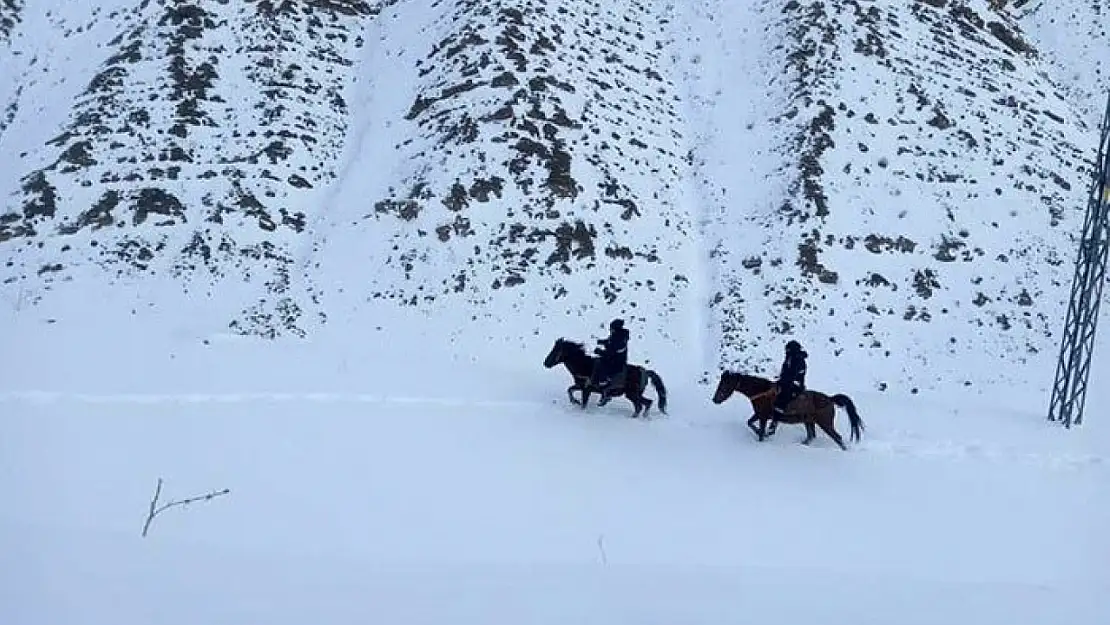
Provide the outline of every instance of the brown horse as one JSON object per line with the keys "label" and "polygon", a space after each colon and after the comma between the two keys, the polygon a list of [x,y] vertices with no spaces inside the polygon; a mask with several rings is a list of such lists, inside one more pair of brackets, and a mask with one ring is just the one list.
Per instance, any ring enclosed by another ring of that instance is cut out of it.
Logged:
{"label": "brown horse", "polygon": [[[776,427],[775,421],[792,424],[804,423],[807,434],[802,444],[809,445],[816,436],[815,426],[819,426],[842,450],[847,449],[841,437],[834,428],[835,407],[845,408],[849,417],[852,441],[858,441],[864,426],[853,402],[848,396],[841,394],[831,396],[812,390],[805,390],[788,404],[783,417],[773,417],[773,405],[778,392],[777,383],[764,378],[725,371],[721,376],[712,400],[716,405],[724,402],[735,392],[740,392],[748,398],[756,413],[746,422],[761,442],[765,439],[767,421],[772,420],[772,435]],[[759,429],[755,427],[755,420],[759,420]]]}

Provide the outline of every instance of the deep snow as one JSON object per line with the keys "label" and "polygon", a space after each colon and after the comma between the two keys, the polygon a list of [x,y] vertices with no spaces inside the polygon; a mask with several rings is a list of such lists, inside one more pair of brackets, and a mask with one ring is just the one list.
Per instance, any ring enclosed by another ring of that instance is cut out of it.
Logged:
{"label": "deep snow", "polygon": [[[670,416],[635,422],[624,400],[584,412],[565,403],[566,372],[542,369],[548,336],[523,351],[458,356],[428,337],[351,332],[310,342],[269,344],[237,337],[192,335],[158,339],[156,328],[83,329],[85,354],[101,353],[103,367],[78,358],[65,327],[23,318],[7,324],[0,396],[0,489],[6,501],[0,515],[0,623],[341,623],[675,622],[1083,624],[1105,622],[1107,609],[1110,448],[1102,407],[1110,396],[1095,384],[1085,426],[1068,432],[1044,422],[1044,405],[1023,402],[1020,392],[996,406],[969,394],[903,396],[848,385],[832,389],[853,396],[868,427],[862,441],[843,453],[821,436],[811,449],[799,445],[801,427],[784,425],[773,440],[758,445],[742,423],[751,409],[739,398],[714,407],[710,387],[698,385],[680,367],[655,366],[669,386]],[[157,478],[165,479],[163,497],[182,498],[228,487],[229,495],[164,513],[140,536]]]}
{"label": "deep snow", "polygon": [[[820,435],[812,448],[800,447],[801,427],[784,425],[774,439],[758,445],[743,424],[751,409],[739,397],[715,407],[701,376],[725,350],[760,361],[777,355],[777,337],[747,354],[745,338],[768,336],[762,286],[776,280],[769,261],[757,281],[737,262],[769,245],[794,253],[779,224],[755,231],[733,218],[771,216],[785,180],[772,152],[779,143],[759,125],[782,110],[768,44],[782,38],[785,23],[773,5],[714,2],[672,7],[668,63],[691,157],[689,176],[659,197],[697,226],[668,258],[690,275],[675,314],[633,322],[632,360],[656,368],[669,386],[670,416],[632,422],[624,400],[584,412],[565,403],[566,373],[542,369],[541,361],[557,335],[592,341],[613,313],[590,298],[590,274],[566,279],[587,295],[555,302],[540,290],[502,294],[502,306],[443,305],[436,315],[366,299],[392,249],[355,223],[413,163],[381,164],[408,135],[399,118],[420,87],[403,72],[448,30],[441,17],[414,4],[399,5],[366,28],[345,153],[323,167],[343,182],[318,190],[322,199],[290,258],[308,274],[291,276],[296,289],[321,288],[329,322],[304,341],[264,341],[228,334],[228,321],[262,284],[227,284],[184,294],[173,280],[126,280],[108,290],[88,266],[40,306],[29,305],[36,289],[13,282],[0,295],[0,623],[37,624],[398,623],[679,623],[1089,625],[1110,622],[1110,427],[1106,420],[1110,343],[1102,330],[1084,425],[1068,432],[1044,421],[1052,372],[1046,349],[1023,364],[964,344],[996,339],[996,331],[935,320],[882,335],[890,354],[859,360],[816,331],[805,336],[813,388],[852,395],[867,425],[863,440],[843,453]],[[94,68],[96,43],[108,35],[106,22],[43,63],[50,78],[21,92],[21,114],[41,121],[5,131],[5,152],[39,146],[69,113],[65,103]],[[165,479],[164,497],[188,497],[227,487],[229,495],[164,513],[140,536],[157,479]],[[705,308],[717,290],[741,281],[748,317]],[[917,394],[905,383],[879,393],[874,382],[888,378],[928,381]],[[864,341],[831,317],[817,324],[846,341]],[[870,216],[877,232],[893,235],[900,216]],[[631,183],[645,198],[659,181],[638,170]],[[664,235],[654,214],[635,235],[646,240]],[[650,309],[672,305],[662,289],[639,303]],[[879,100],[890,94],[859,83],[853,94]],[[836,306],[849,321],[867,326],[863,311]],[[1006,233],[982,238],[983,246],[1016,244]],[[1059,293],[1063,286],[1041,275],[1033,286]],[[977,376],[968,387],[944,359]],[[699,257],[726,249],[736,262]],[[385,227],[373,234],[386,243],[397,233]],[[989,386],[987,376],[1025,380]],[[54,73],[70,76],[68,88],[55,86]],[[868,155],[896,147],[877,140]],[[931,351],[958,334],[958,346]],[[653,278],[670,280],[670,264]]]}

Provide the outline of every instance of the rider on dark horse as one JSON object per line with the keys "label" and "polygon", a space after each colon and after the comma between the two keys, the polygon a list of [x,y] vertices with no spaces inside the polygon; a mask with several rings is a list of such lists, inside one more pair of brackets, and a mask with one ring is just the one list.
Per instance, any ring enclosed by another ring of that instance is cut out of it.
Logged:
{"label": "rider on dark horse", "polygon": [[609,326],[610,332],[609,337],[596,341],[601,347],[595,348],[594,352],[599,357],[592,382],[601,392],[603,396],[598,405],[603,405],[608,399],[606,392],[616,375],[623,372],[628,362],[627,351],[630,336],[628,330],[624,328],[624,323],[622,319],[614,319]]}
{"label": "rider on dark horse", "polygon": [[773,407],[776,419],[784,416],[787,405],[805,390],[805,378],[807,371],[806,359],[808,355],[796,340],[790,340],[785,347],[785,357],[777,383],[778,391]]}

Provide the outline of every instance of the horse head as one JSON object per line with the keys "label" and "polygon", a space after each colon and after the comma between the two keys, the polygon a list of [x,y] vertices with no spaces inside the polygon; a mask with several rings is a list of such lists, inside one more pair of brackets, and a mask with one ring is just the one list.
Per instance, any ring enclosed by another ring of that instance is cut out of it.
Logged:
{"label": "horse head", "polygon": [[572,363],[575,361],[589,360],[589,356],[586,354],[584,346],[582,344],[562,338],[558,338],[555,342],[552,348],[544,361],[545,368],[551,368],[561,363],[566,362]]}
{"label": "horse head", "polygon": [[573,375],[588,375],[593,369],[593,358],[586,353],[586,348],[580,343],[561,338],[556,341],[544,362],[545,368],[551,368],[559,364],[564,364]]}
{"label": "horse head", "polygon": [[543,362],[545,368],[552,368],[561,362],[563,358],[563,349],[566,342],[564,338],[558,338],[551,349]]}
{"label": "horse head", "polygon": [[735,380],[738,374],[730,371],[724,371],[721,375],[716,389],[712,398],[713,404],[720,404],[729,398],[735,390]]}
{"label": "horse head", "polygon": [[764,378],[730,371],[722,372],[716,391],[713,397],[713,403],[719,404],[726,400],[735,392],[739,392],[750,399],[773,389],[774,383]]}

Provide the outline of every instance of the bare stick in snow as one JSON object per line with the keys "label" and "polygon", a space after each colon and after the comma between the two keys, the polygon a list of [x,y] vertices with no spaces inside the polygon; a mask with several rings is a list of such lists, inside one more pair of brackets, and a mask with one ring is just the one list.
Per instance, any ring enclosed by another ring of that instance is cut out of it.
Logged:
{"label": "bare stick in snow", "polygon": [[155,517],[162,512],[174,506],[182,506],[201,501],[208,501],[216,497],[229,494],[230,490],[226,488],[220,491],[213,491],[203,495],[197,496],[182,500],[173,500],[158,507],[158,501],[162,488],[163,480],[159,478],[154,496],[150,503],[149,512],[142,531],[142,536],[146,537],[150,526]]}

